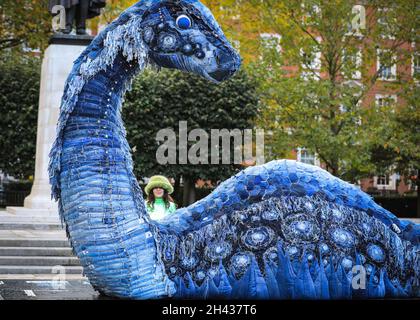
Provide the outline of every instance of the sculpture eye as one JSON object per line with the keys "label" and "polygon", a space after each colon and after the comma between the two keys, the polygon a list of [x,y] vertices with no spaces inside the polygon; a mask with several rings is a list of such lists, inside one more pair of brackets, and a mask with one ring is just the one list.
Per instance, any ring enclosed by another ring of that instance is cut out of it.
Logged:
{"label": "sculpture eye", "polygon": [[192,23],[191,19],[186,15],[181,15],[177,17],[176,22],[177,27],[181,29],[189,29],[191,27]]}

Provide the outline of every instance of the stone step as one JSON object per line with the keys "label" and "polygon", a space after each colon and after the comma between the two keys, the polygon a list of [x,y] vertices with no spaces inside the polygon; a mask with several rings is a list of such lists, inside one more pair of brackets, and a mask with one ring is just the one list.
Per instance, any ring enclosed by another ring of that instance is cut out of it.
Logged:
{"label": "stone step", "polygon": [[57,221],[57,222],[61,220],[59,218],[58,216],[50,215],[19,215],[11,214],[5,211],[0,211],[0,221],[4,219],[18,219],[37,220],[42,221],[46,220]]}
{"label": "stone step", "polygon": [[2,214],[3,213],[19,216],[34,216],[53,217],[58,217],[58,213],[57,209],[31,209],[23,207],[7,207],[5,211],[2,210]]}
{"label": "stone step", "polygon": [[61,225],[61,220],[55,217],[31,216],[22,216],[4,215],[0,215],[0,224],[15,223],[45,223],[52,224],[50,223]]}
{"label": "stone step", "polygon": [[60,221],[60,219],[58,215],[54,215],[36,214],[32,215],[28,214],[20,215],[22,214],[12,214],[6,211],[0,211],[0,221],[4,219],[23,219],[44,221],[45,220]]}
{"label": "stone step", "polygon": [[0,256],[47,256],[64,257],[68,257],[73,256],[71,247],[0,247]]}
{"label": "stone step", "polygon": [[33,239],[37,238],[38,239],[54,239],[65,238],[66,234],[64,230],[0,230],[0,239],[11,238]]}
{"label": "stone step", "polygon": [[[57,281],[57,273],[51,274],[52,273],[48,274],[0,274],[0,280],[4,281],[5,280],[30,280],[37,281],[41,280],[48,281]],[[73,280],[80,281],[84,281],[88,282],[88,279],[85,277],[80,273],[81,274],[66,274],[64,279],[63,280],[69,281]]]}
{"label": "stone step", "polygon": [[67,239],[29,239],[13,238],[10,238],[6,239],[0,239],[0,247],[69,247],[70,245]]}
{"label": "stone step", "polygon": [[15,266],[59,266],[57,265],[66,266],[80,266],[80,263],[77,257],[68,257],[34,256],[0,256],[0,266],[14,265]]}
{"label": "stone step", "polygon": [[41,216],[15,215],[11,214],[6,211],[0,211],[0,230],[27,230],[25,229],[33,230],[59,230],[63,229],[60,221],[58,216]]}
{"label": "stone step", "polygon": [[69,274],[82,274],[83,268],[80,266],[63,266],[63,272],[55,266],[24,266],[8,265],[6,266],[0,266],[0,274],[6,274],[10,275],[21,274],[58,274],[62,273]]}
{"label": "stone step", "polygon": [[61,230],[62,228],[61,224],[57,222],[41,222],[43,223],[28,221],[9,221],[5,222],[0,219],[0,230]]}
{"label": "stone step", "polygon": [[64,230],[0,230],[0,247],[69,247],[69,241],[68,241]]}

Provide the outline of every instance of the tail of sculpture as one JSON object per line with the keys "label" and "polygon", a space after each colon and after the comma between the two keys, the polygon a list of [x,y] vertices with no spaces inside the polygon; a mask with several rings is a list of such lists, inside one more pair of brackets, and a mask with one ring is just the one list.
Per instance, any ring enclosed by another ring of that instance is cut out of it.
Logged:
{"label": "tail of sculpture", "polygon": [[334,177],[320,168],[286,160],[272,162],[245,170],[221,184],[212,194],[157,224],[161,233],[160,245],[167,273],[178,286],[178,297],[187,298],[305,299],[333,299],[403,297],[420,296],[420,262],[419,225],[402,221],[373,202],[371,198],[357,188]]}

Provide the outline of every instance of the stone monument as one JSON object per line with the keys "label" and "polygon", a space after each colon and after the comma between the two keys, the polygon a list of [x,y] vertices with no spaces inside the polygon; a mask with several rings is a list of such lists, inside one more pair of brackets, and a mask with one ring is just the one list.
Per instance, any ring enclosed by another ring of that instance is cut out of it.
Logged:
{"label": "stone monument", "polygon": [[65,10],[66,23],[64,24],[65,26],[62,32],[66,34],[70,34],[73,31],[74,21],[76,25],[76,33],[79,35],[86,35],[86,20],[100,15],[100,9],[106,6],[106,0],[49,0],[49,11],[55,15],[54,7],[58,6],[62,6]]}
{"label": "stone monument", "polygon": [[[49,152],[56,135],[56,126],[65,83],[74,61],[94,38],[86,34],[86,19],[99,15],[99,8],[104,5],[105,1],[66,0],[64,1],[50,0],[50,12],[55,14],[61,13],[60,25],[66,28],[52,26],[56,32],[50,39],[49,45],[45,52],[42,64],[37,131],[36,160],[35,165],[34,183],[30,194],[24,201],[24,207],[7,207],[7,212],[16,215],[34,216],[45,215],[58,217],[57,204],[51,198],[51,190],[48,172]],[[69,34],[73,27],[73,19],[69,22],[66,17],[72,18],[76,17],[77,35]],[[88,10],[87,14],[80,14],[81,10]],[[73,11],[69,16],[68,10]]]}

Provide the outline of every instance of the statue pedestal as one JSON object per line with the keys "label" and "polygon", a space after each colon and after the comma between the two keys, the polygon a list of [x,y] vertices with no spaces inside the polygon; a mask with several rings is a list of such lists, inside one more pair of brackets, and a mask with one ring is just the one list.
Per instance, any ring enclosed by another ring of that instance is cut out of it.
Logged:
{"label": "statue pedestal", "polygon": [[42,66],[37,131],[36,159],[35,168],[34,183],[30,195],[24,201],[24,207],[8,207],[7,210],[10,214],[29,216],[32,214],[35,216],[44,215],[58,215],[57,203],[51,199],[51,191],[48,172],[49,153],[56,136],[56,126],[58,118],[60,105],[66,79],[71,70],[73,63],[91,41],[94,38],[90,36],[77,36],[56,34],[50,38],[50,44],[45,53]]}

